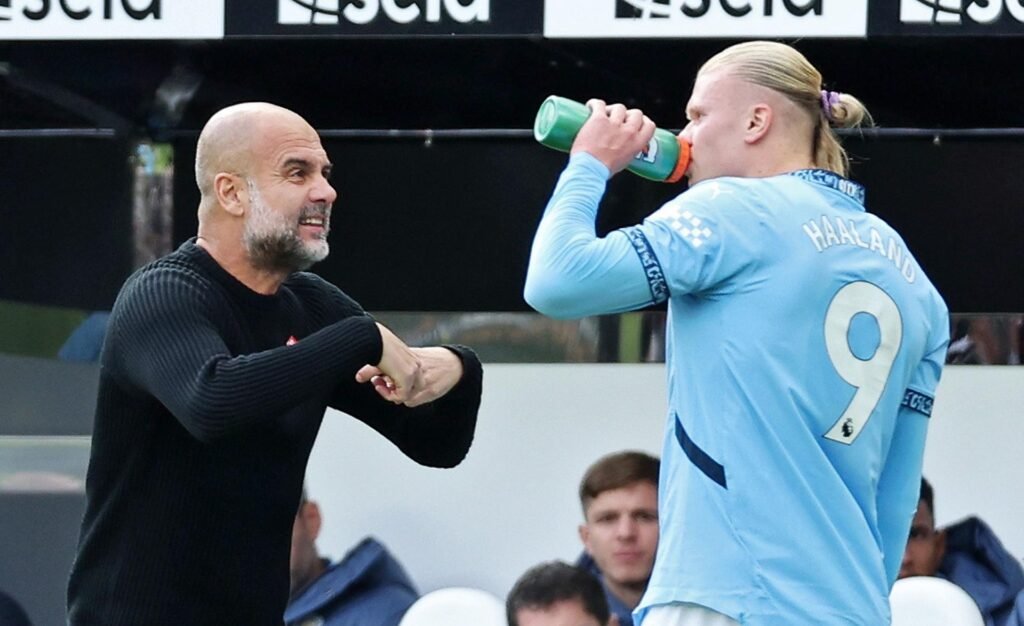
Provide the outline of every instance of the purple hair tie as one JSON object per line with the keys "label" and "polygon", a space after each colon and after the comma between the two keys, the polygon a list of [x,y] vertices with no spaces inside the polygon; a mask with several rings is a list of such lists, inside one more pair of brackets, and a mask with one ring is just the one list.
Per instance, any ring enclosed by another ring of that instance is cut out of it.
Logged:
{"label": "purple hair tie", "polygon": [[840,92],[821,90],[821,103],[822,109],[826,117],[831,122],[835,121],[832,112],[832,107],[840,103]]}

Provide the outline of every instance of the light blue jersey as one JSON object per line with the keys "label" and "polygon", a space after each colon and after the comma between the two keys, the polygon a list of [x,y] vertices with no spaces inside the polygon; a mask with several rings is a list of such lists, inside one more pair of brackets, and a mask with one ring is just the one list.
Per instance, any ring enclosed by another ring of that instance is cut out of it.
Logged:
{"label": "light blue jersey", "polygon": [[594,222],[609,170],[588,154],[573,155],[548,206],[534,242],[525,294],[532,306],[551,316],[570,317],[630,310],[668,299],[667,359],[669,400],[659,492],[660,539],[653,575],[637,614],[654,605],[683,601],[703,605],[751,625],[793,626],[826,624],[876,626],[889,623],[888,591],[896,577],[917,502],[926,428],[948,341],[948,314],[943,301],[894,229],[864,210],[862,187],[821,169],[764,178],[721,178],[702,182],[663,206],[640,225],[595,238]]}

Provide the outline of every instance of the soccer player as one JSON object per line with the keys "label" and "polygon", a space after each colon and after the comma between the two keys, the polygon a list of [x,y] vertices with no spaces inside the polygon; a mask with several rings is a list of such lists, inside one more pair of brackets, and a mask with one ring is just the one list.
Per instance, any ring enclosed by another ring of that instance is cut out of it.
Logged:
{"label": "soccer player", "polygon": [[852,95],[822,90],[821,75],[795,48],[772,42],[746,42],[717,53],[699,70],[686,111],[689,122],[680,137],[693,146],[689,189],[638,224],[597,239],[593,224],[607,181],[647,145],[655,125],[639,111],[591,99],[592,114],[579,133],[535,236],[525,289],[526,300],[544,314],[565,318],[627,311],[667,301],[668,412],[659,486],[660,538],[652,578],[635,615],[643,625],[828,624],[875,626],[889,622],[888,592],[897,575],[917,501],[926,428],[948,341],[948,309],[897,232],[865,209],[863,188],[847,178],[848,160],[832,129],[857,126],[868,117],[864,106]]}

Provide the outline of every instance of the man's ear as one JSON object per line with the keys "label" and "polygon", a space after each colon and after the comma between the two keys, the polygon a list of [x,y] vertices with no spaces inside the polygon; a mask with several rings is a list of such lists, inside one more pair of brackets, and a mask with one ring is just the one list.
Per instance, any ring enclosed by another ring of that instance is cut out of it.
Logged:
{"label": "man's ear", "polygon": [[947,535],[946,528],[936,531],[935,543],[936,542],[937,565],[941,564],[946,550],[946,543]]}
{"label": "man's ear", "polygon": [[774,112],[768,104],[764,103],[758,103],[752,107],[747,118],[744,139],[746,143],[753,144],[762,140],[769,130],[774,120]]}
{"label": "man's ear", "polygon": [[589,528],[586,523],[578,525],[578,533],[581,541],[586,549],[588,545],[589,535]]}
{"label": "man's ear", "polygon": [[234,174],[221,172],[215,175],[213,183],[214,191],[218,204],[228,213],[236,217],[240,217],[244,214],[249,201],[248,188],[243,183],[242,178]]}
{"label": "man's ear", "polygon": [[312,501],[308,501],[303,505],[307,508],[305,512],[307,521],[307,525],[311,539],[315,541],[319,535],[322,525],[322,516],[318,504]]}

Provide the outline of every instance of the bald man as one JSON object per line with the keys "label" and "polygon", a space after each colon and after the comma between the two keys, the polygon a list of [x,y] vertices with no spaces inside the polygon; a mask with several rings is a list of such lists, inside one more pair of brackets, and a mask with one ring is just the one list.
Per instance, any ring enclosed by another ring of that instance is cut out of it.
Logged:
{"label": "bald man", "polygon": [[472,440],[481,393],[481,364],[471,350],[460,346],[410,348],[339,289],[305,270],[327,255],[331,210],[337,194],[329,182],[331,164],[315,130],[295,113],[268,103],[246,103],[218,111],[201,131],[196,156],[196,178],[201,194],[198,235],[174,252],[138,271],[126,281],[114,305],[104,347],[86,492],[87,505],[68,591],[69,625],[281,625],[289,591],[289,547],[308,457],[327,406],[357,417],[389,439],[412,459],[427,466],[452,467],[465,456]]}

